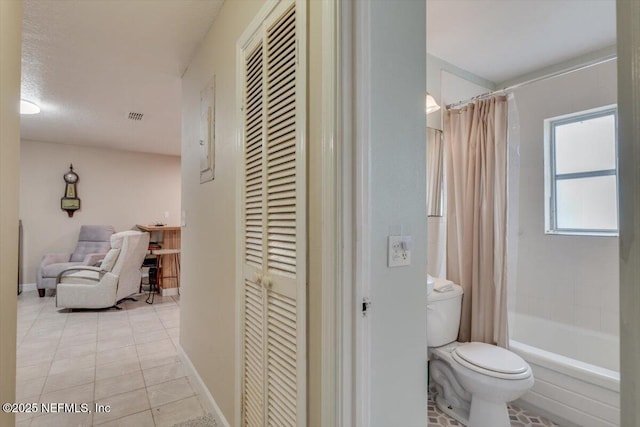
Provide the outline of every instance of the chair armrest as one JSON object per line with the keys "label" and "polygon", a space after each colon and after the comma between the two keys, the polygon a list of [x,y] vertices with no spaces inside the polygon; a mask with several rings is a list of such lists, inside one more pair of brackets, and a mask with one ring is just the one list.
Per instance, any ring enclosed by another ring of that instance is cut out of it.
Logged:
{"label": "chair armrest", "polygon": [[49,254],[45,254],[42,258],[40,266],[44,266],[52,264],[69,262],[71,255],[70,253],[51,253]]}
{"label": "chair armrest", "polygon": [[56,279],[56,283],[60,283],[62,276],[69,272],[78,271],[92,271],[97,272],[99,273],[99,277],[103,274],[102,270],[98,267],[88,266],[73,266],[65,269],[59,273]]}
{"label": "chair armrest", "polygon": [[91,253],[86,255],[82,263],[83,265],[92,266],[97,266],[104,258],[106,254],[107,253]]}

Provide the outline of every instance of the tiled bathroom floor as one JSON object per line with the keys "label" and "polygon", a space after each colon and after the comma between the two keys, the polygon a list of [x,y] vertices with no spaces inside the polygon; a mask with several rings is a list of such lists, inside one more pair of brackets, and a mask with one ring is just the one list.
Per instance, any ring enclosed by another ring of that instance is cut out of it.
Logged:
{"label": "tiled bathroom floor", "polygon": [[[524,410],[510,404],[509,409],[509,414],[512,427],[560,427],[548,420],[547,420],[540,416],[534,415]],[[461,424],[439,410],[429,394],[428,403],[428,415],[429,427],[440,426],[446,427],[453,426],[462,426]]]}

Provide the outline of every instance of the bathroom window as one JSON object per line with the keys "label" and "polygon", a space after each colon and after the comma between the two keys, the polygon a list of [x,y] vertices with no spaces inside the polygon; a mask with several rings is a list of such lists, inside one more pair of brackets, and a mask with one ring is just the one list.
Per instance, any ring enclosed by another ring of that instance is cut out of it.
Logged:
{"label": "bathroom window", "polygon": [[618,184],[617,115],[615,106],[610,106],[545,120],[546,141],[545,146],[545,188],[546,234],[556,234],[618,236]]}

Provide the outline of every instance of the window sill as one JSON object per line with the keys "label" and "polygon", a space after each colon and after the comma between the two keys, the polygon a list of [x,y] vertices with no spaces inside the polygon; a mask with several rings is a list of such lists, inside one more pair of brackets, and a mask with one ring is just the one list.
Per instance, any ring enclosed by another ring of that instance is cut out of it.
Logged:
{"label": "window sill", "polygon": [[551,230],[546,230],[544,234],[547,235],[573,236],[599,237],[619,237],[619,232],[609,232],[587,231]]}

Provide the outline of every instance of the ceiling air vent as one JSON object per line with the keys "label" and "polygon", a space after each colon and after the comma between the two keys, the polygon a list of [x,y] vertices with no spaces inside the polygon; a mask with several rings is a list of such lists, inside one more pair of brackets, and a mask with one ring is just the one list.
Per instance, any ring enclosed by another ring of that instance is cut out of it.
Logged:
{"label": "ceiling air vent", "polygon": [[144,114],[142,113],[130,112],[128,118],[130,119],[128,120],[141,121],[142,119]]}

